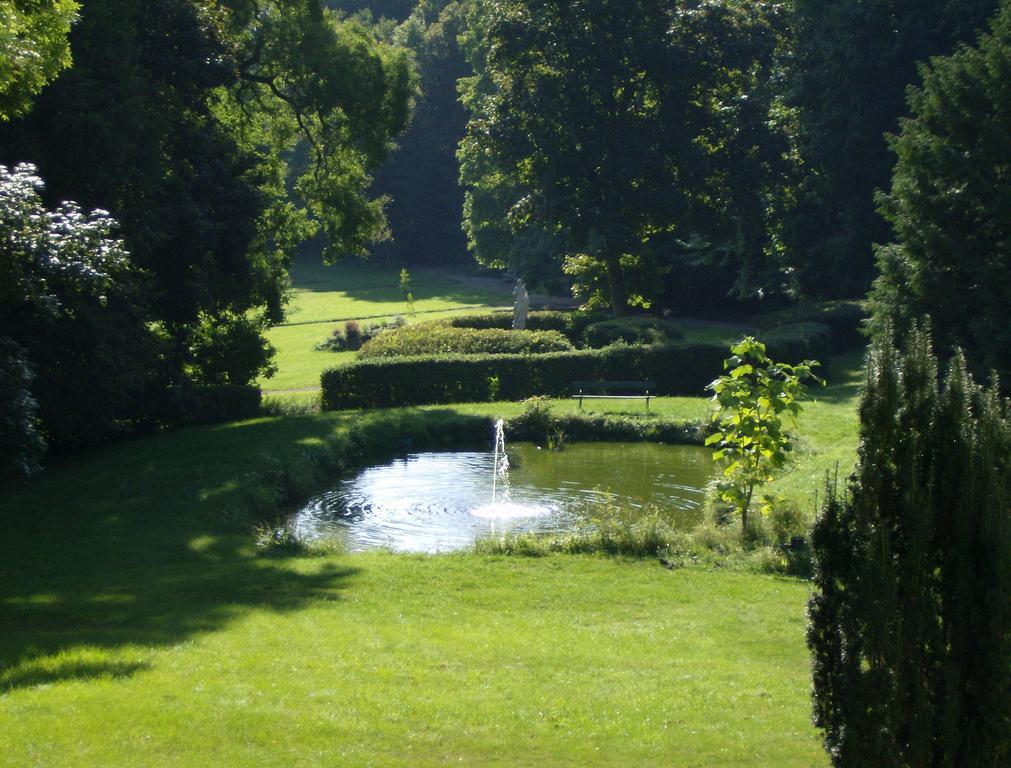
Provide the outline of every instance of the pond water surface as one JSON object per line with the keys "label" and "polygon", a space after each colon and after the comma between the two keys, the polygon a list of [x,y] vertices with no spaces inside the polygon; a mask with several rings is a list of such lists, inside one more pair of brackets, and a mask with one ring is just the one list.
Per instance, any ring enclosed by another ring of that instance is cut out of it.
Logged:
{"label": "pond water surface", "polygon": [[491,506],[494,460],[492,451],[435,452],[411,454],[365,470],[338,483],[333,489],[310,500],[294,517],[295,536],[306,541],[337,537],[352,550],[387,548],[397,551],[442,552],[471,546],[478,537],[506,533],[553,533],[569,531],[585,519],[589,508],[602,502],[637,508],[656,506],[677,525],[688,528],[701,521],[705,488],[714,473],[711,450],[699,447],[648,444],[573,443],[561,451],[547,451],[530,444],[511,444],[508,449],[510,467],[506,480],[498,479],[495,506]]}

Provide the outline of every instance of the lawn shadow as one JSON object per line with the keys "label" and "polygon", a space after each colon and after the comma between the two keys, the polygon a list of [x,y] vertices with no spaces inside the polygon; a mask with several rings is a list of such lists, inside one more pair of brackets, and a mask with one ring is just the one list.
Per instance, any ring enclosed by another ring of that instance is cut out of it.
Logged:
{"label": "lawn shadow", "polygon": [[245,487],[254,468],[269,454],[281,458],[304,450],[329,424],[317,417],[290,417],[215,428],[199,428],[114,445],[53,467],[28,488],[0,490],[0,522],[5,532],[0,568],[0,692],[63,681],[130,677],[151,667],[147,649],[175,645],[202,634],[214,632],[255,611],[291,612],[321,600],[338,603],[359,570],[334,557],[304,557],[286,553],[266,555],[254,546],[251,519],[243,513]]}
{"label": "lawn shadow", "polygon": [[813,385],[808,385],[808,393],[811,399],[832,404],[847,402],[855,399],[859,394],[864,382],[863,373],[864,351],[848,353],[834,357],[827,363],[824,370],[815,369],[815,372],[826,380],[826,386],[822,387]]}

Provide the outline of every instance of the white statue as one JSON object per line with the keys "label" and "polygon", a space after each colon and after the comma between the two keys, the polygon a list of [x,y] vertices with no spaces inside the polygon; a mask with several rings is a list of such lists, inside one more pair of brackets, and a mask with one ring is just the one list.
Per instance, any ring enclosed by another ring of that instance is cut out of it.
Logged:
{"label": "white statue", "polygon": [[523,281],[524,280],[518,279],[513,290],[514,303],[512,328],[515,330],[522,330],[526,328],[526,324],[529,306],[529,296]]}

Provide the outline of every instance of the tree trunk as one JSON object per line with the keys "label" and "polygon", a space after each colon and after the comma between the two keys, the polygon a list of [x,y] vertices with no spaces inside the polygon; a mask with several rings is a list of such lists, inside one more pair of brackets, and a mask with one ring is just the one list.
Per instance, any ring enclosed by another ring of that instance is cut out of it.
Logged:
{"label": "tree trunk", "polygon": [[606,265],[613,315],[618,316],[624,316],[629,314],[628,296],[624,273],[620,263],[620,255],[612,252],[602,254]]}

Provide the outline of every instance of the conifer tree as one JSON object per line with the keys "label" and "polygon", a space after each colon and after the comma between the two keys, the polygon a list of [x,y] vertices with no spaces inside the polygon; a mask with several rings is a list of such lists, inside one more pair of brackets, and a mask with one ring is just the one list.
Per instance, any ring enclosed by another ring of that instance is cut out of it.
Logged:
{"label": "conifer tree", "polygon": [[951,57],[934,59],[924,71],[923,88],[910,90],[909,101],[913,116],[902,123],[902,131],[890,142],[898,158],[889,195],[881,197],[882,211],[894,228],[895,242],[877,252],[881,273],[871,297],[878,326],[893,316],[902,332],[918,317],[928,313],[933,319],[937,346],[947,354],[957,346],[962,347],[975,374],[997,369],[1006,383],[1011,380],[1011,238],[1011,73],[1011,2],[1005,1],[988,34],[980,37],[977,48],[964,47]]}
{"label": "conifer tree", "polygon": [[815,527],[816,589],[809,606],[808,642],[813,655],[815,717],[835,766],[917,767],[954,766],[961,768],[1007,765],[1011,757],[1011,449],[1011,423],[996,384],[986,389],[975,383],[961,354],[954,357],[943,386],[938,386],[938,366],[931,347],[929,331],[916,330],[904,355],[895,350],[889,335],[875,343],[868,358],[865,388],[860,406],[861,434],[858,465],[845,496],[831,494]]}

